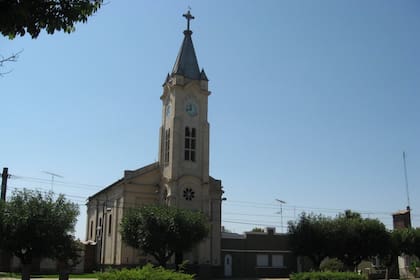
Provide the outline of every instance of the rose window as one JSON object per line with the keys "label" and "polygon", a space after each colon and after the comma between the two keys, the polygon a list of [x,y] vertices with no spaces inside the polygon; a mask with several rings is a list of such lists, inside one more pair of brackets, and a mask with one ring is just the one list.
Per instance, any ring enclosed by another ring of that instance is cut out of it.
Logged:
{"label": "rose window", "polygon": [[195,192],[190,188],[185,188],[183,192],[183,196],[186,200],[191,201],[195,196]]}

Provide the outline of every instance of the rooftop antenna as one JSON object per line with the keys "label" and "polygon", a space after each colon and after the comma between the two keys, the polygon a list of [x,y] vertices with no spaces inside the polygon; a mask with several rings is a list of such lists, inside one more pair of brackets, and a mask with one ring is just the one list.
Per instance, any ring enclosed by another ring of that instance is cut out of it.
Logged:
{"label": "rooftop antenna", "polygon": [[282,205],[285,204],[286,204],[286,202],[282,200],[278,199],[274,199],[280,204],[280,211],[276,213],[279,214],[280,214],[281,222],[281,233],[283,233],[283,210]]}
{"label": "rooftop antenna", "polygon": [[48,171],[41,171],[46,174],[51,175],[51,191],[53,191],[54,179],[56,177],[62,178],[64,177],[58,174],[53,173]]}
{"label": "rooftop antenna", "polygon": [[409,195],[408,178],[407,174],[406,159],[406,154],[404,150],[403,153],[403,159],[404,167],[405,183],[406,187],[407,201],[407,210],[410,210],[410,200]]}

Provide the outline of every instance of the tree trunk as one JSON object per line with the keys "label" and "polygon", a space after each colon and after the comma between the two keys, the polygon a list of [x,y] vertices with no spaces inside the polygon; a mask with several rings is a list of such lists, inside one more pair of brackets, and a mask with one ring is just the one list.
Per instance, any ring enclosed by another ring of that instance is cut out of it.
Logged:
{"label": "tree trunk", "polygon": [[175,255],[175,268],[177,272],[179,269],[180,264],[182,264],[183,258],[183,253],[181,252],[176,252]]}
{"label": "tree trunk", "polygon": [[166,268],[166,261],[167,263],[166,257],[156,256],[155,257],[158,262],[160,264],[158,265],[164,268]]}
{"label": "tree trunk", "polygon": [[60,271],[59,274],[59,280],[69,280],[69,272],[67,271]]}
{"label": "tree trunk", "polygon": [[27,264],[29,263],[22,263],[22,273],[21,280],[30,280],[31,267],[31,263]]}
{"label": "tree trunk", "polygon": [[68,264],[64,261],[59,261],[58,265],[59,275],[59,280],[69,280],[69,268]]}

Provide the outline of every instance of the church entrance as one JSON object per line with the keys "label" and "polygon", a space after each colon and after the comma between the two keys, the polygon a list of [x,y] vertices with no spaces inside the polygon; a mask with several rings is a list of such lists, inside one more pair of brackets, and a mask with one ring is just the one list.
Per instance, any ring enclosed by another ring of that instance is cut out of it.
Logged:
{"label": "church entrance", "polygon": [[225,255],[224,262],[224,276],[227,277],[231,277],[232,275],[232,256],[228,254],[229,255]]}

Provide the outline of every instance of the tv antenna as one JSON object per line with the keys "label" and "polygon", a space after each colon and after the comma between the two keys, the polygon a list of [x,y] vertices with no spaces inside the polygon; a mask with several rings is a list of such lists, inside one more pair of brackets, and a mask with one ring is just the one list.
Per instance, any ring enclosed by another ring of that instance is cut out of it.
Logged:
{"label": "tv antenna", "polygon": [[283,233],[283,209],[282,205],[285,204],[286,204],[286,202],[282,200],[278,199],[274,199],[280,204],[280,211],[276,213],[279,214],[280,214],[281,222],[281,233]]}
{"label": "tv antenna", "polygon": [[406,158],[406,154],[404,150],[403,153],[403,157],[404,169],[405,183],[406,187],[407,203],[407,210],[410,210],[410,200],[409,195],[408,178],[407,173]]}
{"label": "tv antenna", "polygon": [[51,176],[51,191],[53,191],[54,179],[56,177],[60,178],[64,178],[64,177],[58,174],[47,171],[42,171],[42,172]]}

